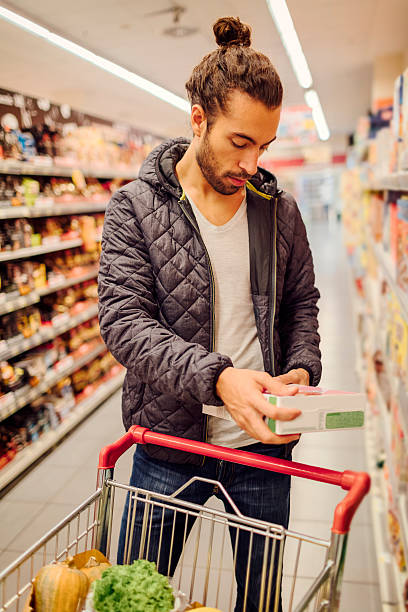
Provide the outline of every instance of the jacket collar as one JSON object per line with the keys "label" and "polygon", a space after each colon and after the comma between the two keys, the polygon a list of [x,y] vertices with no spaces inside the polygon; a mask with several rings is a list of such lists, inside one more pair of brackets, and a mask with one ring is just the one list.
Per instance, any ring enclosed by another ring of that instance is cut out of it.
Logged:
{"label": "jacket collar", "polygon": [[[182,189],[177,179],[175,172],[175,166],[185,153],[190,144],[189,140],[182,137],[165,141],[153,150],[144,162],[140,170],[139,178],[148,183],[158,192],[164,194],[169,194],[179,199],[182,195]],[[258,172],[251,178],[249,188],[252,192],[269,199],[277,194],[277,181],[275,176],[263,168],[258,168]]]}

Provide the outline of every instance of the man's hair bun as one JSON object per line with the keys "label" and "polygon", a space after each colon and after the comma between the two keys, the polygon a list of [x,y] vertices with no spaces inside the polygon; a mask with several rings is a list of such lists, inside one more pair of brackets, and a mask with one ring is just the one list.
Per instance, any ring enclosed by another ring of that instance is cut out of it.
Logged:
{"label": "man's hair bun", "polygon": [[213,30],[217,44],[222,48],[227,48],[233,46],[240,46],[249,47],[251,44],[251,30],[249,26],[241,22],[239,18],[225,17],[217,20],[213,26]]}

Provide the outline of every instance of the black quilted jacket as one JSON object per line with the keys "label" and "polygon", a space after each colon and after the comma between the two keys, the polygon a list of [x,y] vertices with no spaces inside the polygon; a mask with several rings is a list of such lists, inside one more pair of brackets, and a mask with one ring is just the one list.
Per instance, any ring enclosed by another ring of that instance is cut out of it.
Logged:
{"label": "black quilted jacket", "polygon": [[[102,337],[115,358],[128,369],[123,391],[122,408],[125,429],[137,423],[159,432],[199,440],[206,439],[206,418],[202,413],[202,404],[222,405],[214,390],[220,372],[233,364],[228,356],[213,352],[214,326],[214,293],[211,266],[190,205],[176,179],[174,168],[189,144],[185,139],[176,139],[164,143],[153,151],[143,165],[138,179],[118,190],[109,202],[104,223],[99,279],[99,316]],[[266,370],[274,376],[300,366],[309,371],[311,384],[318,385],[321,373],[317,312],[318,291],[314,285],[313,263],[304,226],[297,205],[290,195],[277,191],[275,176],[260,169],[247,188],[247,209],[249,233],[251,286],[256,322]],[[157,458],[178,462],[200,463],[201,457],[149,446],[145,450]]]}

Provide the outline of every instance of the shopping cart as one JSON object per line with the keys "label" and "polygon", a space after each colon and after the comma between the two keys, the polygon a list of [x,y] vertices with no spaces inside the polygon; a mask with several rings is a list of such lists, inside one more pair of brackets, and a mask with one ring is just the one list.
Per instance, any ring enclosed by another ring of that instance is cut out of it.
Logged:
{"label": "shopping cart", "polygon": [[[151,559],[149,552],[153,515],[162,514],[162,530],[165,516],[173,515],[173,533],[176,519],[185,521],[183,550],[175,573],[170,577],[170,560],[172,555],[173,537],[169,553],[168,574],[174,590],[184,592],[190,604],[195,601],[230,612],[234,609],[234,581],[231,566],[235,568],[238,540],[245,535],[251,545],[255,538],[263,538],[264,556],[258,606],[259,612],[279,609],[279,594],[282,586],[283,608],[289,612],[313,611],[337,611],[339,607],[348,533],[353,515],[371,486],[368,474],[349,471],[339,472],[222,447],[156,433],[135,425],[119,440],[100,451],[97,490],[85,501],[0,574],[0,612],[22,612],[35,575],[41,566],[95,547],[111,559],[115,558],[116,532],[119,528],[114,509],[118,504],[119,493],[130,498],[127,520],[125,557],[129,558],[136,512],[142,512],[142,534],[139,541],[138,557]],[[338,486],[349,491],[335,509],[330,539],[323,539],[294,532],[281,526],[243,516],[220,482],[208,481],[223,492],[234,512],[228,513],[219,508],[196,505],[180,499],[180,494],[198,478],[193,479],[173,494],[163,495],[118,483],[113,479],[116,462],[123,453],[135,444],[153,444]],[[306,583],[299,571],[302,561],[302,551],[308,546],[322,551],[322,561],[315,577],[304,585],[303,592],[296,588],[299,581]],[[249,556],[244,598],[245,609],[250,577]],[[188,539],[187,522],[195,522]],[[230,567],[226,567],[225,561],[228,556]],[[166,530],[170,526],[166,519]]]}

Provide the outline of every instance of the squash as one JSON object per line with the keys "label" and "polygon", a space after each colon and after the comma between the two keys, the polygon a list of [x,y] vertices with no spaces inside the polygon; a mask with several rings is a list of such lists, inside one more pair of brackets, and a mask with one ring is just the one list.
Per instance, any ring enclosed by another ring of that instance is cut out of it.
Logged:
{"label": "squash", "polygon": [[34,598],[35,604],[34,608],[36,612],[78,612],[82,609],[89,587],[89,581],[87,576],[81,570],[77,569],[72,558],[68,558],[66,561],[59,563],[45,566],[39,571],[34,580]]}
{"label": "squash", "polygon": [[101,577],[106,568],[112,567],[110,563],[98,562],[94,556],[91,556],[86,564],[82,568],[81,566],[81,571],[87,576],[90,584]]}

